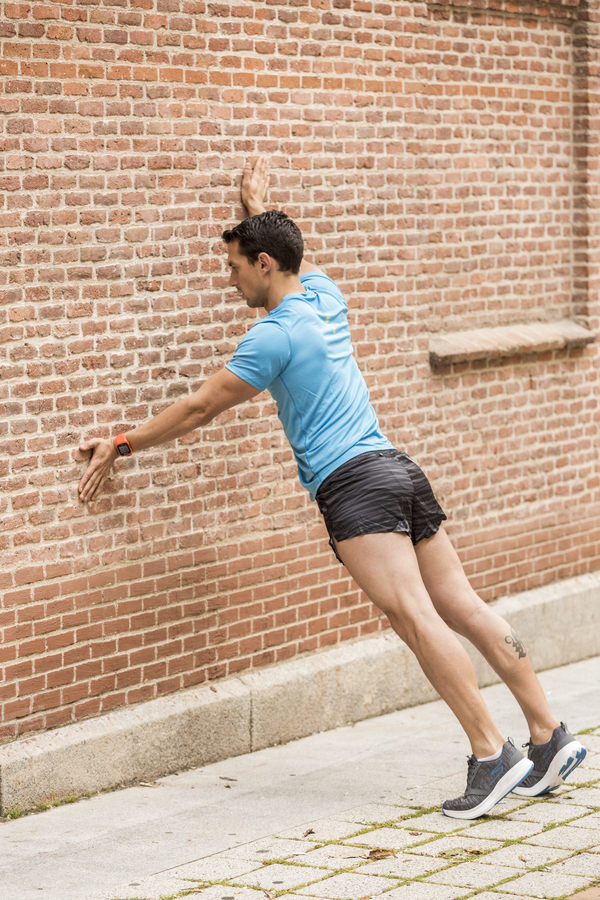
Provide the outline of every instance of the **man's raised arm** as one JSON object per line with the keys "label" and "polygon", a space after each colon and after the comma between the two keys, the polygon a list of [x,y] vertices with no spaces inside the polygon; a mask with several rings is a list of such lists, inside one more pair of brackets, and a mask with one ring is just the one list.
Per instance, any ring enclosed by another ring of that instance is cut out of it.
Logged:
{"label": "man's raised arm", "polygon": [[[265,200],[270,180],[268,156],[260,155],[253,168],[248,160],[246,161],[243,172],[241,188],[242,201],[250,217],[265,212]],[[311,263],[304,257],[300,265],[299,275],[314,271],[321,271],[318,267]]]}

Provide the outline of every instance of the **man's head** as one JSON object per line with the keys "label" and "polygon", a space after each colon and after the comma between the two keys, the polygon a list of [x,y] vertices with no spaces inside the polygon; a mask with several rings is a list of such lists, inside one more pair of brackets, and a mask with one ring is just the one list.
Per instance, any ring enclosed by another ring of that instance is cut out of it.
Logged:
{"label": "man's head", "polygon": [[276,261],[280,271],[294,275],[298,274],[304,251],[302,235],[297,225],[283,211],[269,210],[244,220],[232,229],[224,231],[222,237],[227,244],[237,241],[239,250],[254,265],[258,260],[260,253],[266,253]]}
{"label": "man's head", "polygon": [[303,256],[303,241],[301,233],[296,224],[283,212],[272,210],[247,218],[232,229],[224,231],[222,236],[228,247],[228,264],[230,268],[230,284],[240,290],[249,306],[256,308],[266,305],[270,282],[274,273],[285,276],[297,276]]}

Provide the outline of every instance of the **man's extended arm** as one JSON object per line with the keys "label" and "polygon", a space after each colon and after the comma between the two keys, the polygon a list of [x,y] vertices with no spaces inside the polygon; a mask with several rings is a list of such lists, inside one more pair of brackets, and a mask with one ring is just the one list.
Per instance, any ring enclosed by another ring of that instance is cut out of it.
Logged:
{"label": "man's extended arm", "polygon": [[[259,391],[224,367],[208,379],[192,394],[182,398],[139,427],[124,433],[134,452],[142,449],[173,440],[206,425],[221,412],[255,396]],[[91,459],[78,487],[79,497],[86,502],[95,499],[105,480],[108,476],[118,455],[114,440],[92,439],[79,446],[79,451],[87,458],[91,453]]]}

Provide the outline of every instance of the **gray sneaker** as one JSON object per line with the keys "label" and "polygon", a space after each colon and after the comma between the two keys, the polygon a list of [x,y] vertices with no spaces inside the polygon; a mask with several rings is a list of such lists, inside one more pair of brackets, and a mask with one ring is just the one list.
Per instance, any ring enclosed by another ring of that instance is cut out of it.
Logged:
{"label": "gray sneaker", "polygon": [[569,733],[566,724],[562,723],[554,729],[551,739],[546,744],[536,745],[529,741],[523,745],[529,748],[528,758],[533,764],[533,768],[530,774],[526,776],[519,786],[513,789],[514,793],[520,796],[529,797],[541,795],[558,788],[566,779],[571,772],[582,762],[586,755],[586,751],[582,744]]}
{"label": "gray sneaker", "polygon": [[475,819],[485,814],[521,782],[529,774],[533,767],[533,763],[523,757],[510,738],[503,746],[500,757],[493,760],[481,762],[472,755],[468,761],[467,787],[463,796],[443,803],[442,812],[447,816],[463,819]]}

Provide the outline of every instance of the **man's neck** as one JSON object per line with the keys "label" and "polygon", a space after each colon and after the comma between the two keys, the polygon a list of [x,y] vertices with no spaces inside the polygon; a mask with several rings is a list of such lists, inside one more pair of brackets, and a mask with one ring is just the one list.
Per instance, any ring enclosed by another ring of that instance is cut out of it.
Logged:
{"label": "man's neck", "polygon": [[299,275],[287,275],[283,273],[278,273],[270,286],[264,308],[268,313],[277,308],[285,296],[295,293],[303,293],[305,290],[300,279]]}

